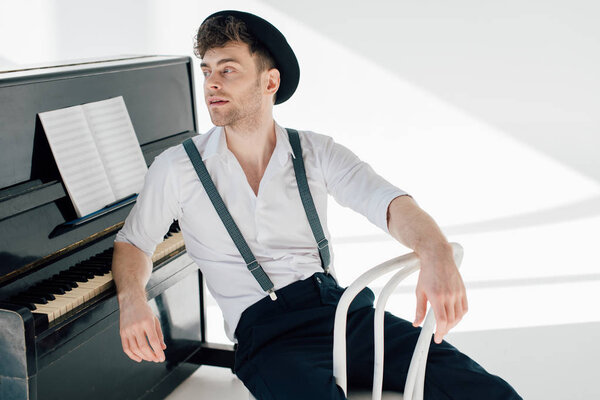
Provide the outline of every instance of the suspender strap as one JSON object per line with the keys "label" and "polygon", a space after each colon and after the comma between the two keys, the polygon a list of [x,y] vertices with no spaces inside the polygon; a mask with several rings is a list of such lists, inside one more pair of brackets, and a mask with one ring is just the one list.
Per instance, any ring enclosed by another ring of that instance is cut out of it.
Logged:
{"label": "suspender strap", "polygon": [[[277,298],[274,291],[274,285],[256,259],[227,209],[213,182],[199,153],[191,138],[187,138],[183,145],[211,201],[228,232],[245,261],[248,268],[260,285],[270,296],[273,300]],[[286,128],[291,145],[294,152],[293,165],[300,196],[313,234],[317,243],[322,266],[325,272],[329,274],[330,254],[327,238],[326,240],[313,200],[308,184],[303,159],[301,145],[298,132],[294,129]]]}
{"label": "suspender strap", "polygon": [[307,181],[299,136],[297,131],[290,128],[286,128],[292,148],[294,152],[293,164],[300,196],[312,231],[318,246],[322,266],[326,273],[329,273],[330,253],[328,243],[323,232],[322,228]]}
{"label": "suspender strap", "polygon": [[213,182],[199,153],[191,138],[189,138],[182,143],[206,191],[218,214],[235,244],[245,261],[248,268],[260,285],[263,290],[267,291],[274,301],[276,297],[274,290],[274,285],[256,259],[227,209]]}

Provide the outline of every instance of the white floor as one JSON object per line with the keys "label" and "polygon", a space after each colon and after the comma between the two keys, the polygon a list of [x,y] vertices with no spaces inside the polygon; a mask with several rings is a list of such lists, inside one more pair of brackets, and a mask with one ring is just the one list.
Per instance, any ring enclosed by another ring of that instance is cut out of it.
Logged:
{"label": "white floor", "polygon": [[[600,337],[600,323],[584,323],[530,328],[523,328],[489,331],[467,332],[449,334],[446,339],[481,364],[489,372],[500,376],[511,383],[524,398],[530,400],[555,399],[600,399],[600,389],[591,383],[597,381],[599,375],[597,364],[600,348],[596,338]],[[179,386],[167,399],[171,400],[204,399],[235,400],[248,398],[248,392],[241,381],[228,369],[202,365],[199,370]]]}

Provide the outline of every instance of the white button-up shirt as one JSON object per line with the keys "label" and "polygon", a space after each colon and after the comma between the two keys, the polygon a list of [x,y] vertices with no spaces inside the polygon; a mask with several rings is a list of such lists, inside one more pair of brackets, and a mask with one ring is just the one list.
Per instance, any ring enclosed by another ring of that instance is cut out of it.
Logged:
{"label": "white button-up shirt", "polygon": [[[231,341],[238,342],[233,333],[244,310],[267,295],[247,268],[246,264],[218,215],[181,144],[167,149],[155,158],[145,177],[145,182],[135,204],[114,241],[129,242],[150,256],[175,218],[179,221],[187,252],[201,270],[208,289],[220,307],[224,316],[225,332]],[[227,147],[225,133],[222,127],[215,127],[205,134],[192,137],[211,177],[228,210],[256,258],[277,289],[323,271],[316,242],[311,229],[299,194],[292,162],[293,152],[285,129],[275,123],[276,146],[260,183],[258,195],[254,194],[236,157]],[[335,142],[331,137],[309,131],[299,131],[307,180],[325,236],[328,240],[331,255],[330,272],[335,278],[334,255],[327,223],[327,199],[329,193],[343,206],[349,207],[362,214],[388,234],[387,209],[390,202],[396,197],[407,193],[388,182],[347,148]]]}

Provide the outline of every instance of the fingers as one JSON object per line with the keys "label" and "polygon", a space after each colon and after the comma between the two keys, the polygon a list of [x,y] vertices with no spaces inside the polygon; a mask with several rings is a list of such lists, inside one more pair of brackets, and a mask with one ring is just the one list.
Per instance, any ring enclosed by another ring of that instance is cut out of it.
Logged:
{"label": "fingers", "polygon": [[127,356],[139,363],[143,360],[157,362],[161,362],[165,360],[164,350],[166,346],[158,318],[154,315],[151,321],[145,320],[137,325],[124,330],[120,332],[123,349]]}
{"label": "fingers", "polygon": [[159,361],[157,357],[154,353],[150,346],[148,345],[148,341],[147,341],[145,332],[142,332],[142,334],[135,337],[138,347],[142,353],[144,357],[143,358],[148,361],[158,362]]}
{"label": "fingers", "polygon": [[137,362],[141,362],[142,359],[140,357],[133,353],[132,349],[131,349],[129,344],[129,340],[126,336],[122,335],[121,334],[121,339],[123,348],[125,353],[132,359]]}
{"label": "fingers", "polygon": [[427,308],[427,298],[424,292],[417,290],[417,298],[416,315],[413,324],[414,327],[418,327],[422,322],[425,316]]}
{"label": "fingers", "polygon": [[[450,298],[444,302],[440,300],[437,308],[433,305],[436,318],[436,331],[434,341],[439,345],[442,341],[444,336],[454,327],[458,324],[468,309],[464,306],[467,304],[466,295],[463,294],[457,298]],[[435,311],[439,309],[439,313]]]}
{"label": "fingers", "polygon": [[443,332],[443,336],[445,336],[455,324],[456,323],[455,318],[455,313],[454,302],[448,302],[444,304],[446,314],[446,318],[447,316],[445,331]]}
{"label": "fingers", "polygon": [[164,341],[164,338],[158,317],[155,316],[154,320],[155,322],[156,331],[158,332],[158,337],[160,341],[161,347],[163,350],[166,349],[166,345]]}
{"label": "fingers", "polygon": [[434,337],[434,341],[439,345],[442,341],[443,337],[447,331],[447,324],[448,318],[446,312],[446,308],[443,302],[435,301],[431,303],[436,318],[436,331]]}
{"label": "fingers", "polygon": [[464,313],[462,309],[462,302],[459,298],[459,300],[455,302],[454,307],[455,319],[453,323],[450,327],[449,329],[451,329],[459,323]]}
{"label": "fingers", "polygon": [[151,349],[151,354],[154,358],[155,361],[160,362],[164,361],[164,355],[162,345],[162,341],[159,341],[159,336],[162,336],[162,332],[158,333],[161,329],[160,328],[160,324],[157,324],[158,318],[154,317],[153,323],[151,328],[146,331],[147,336],[150,343]]}
{"label": "fingers", "polygon": [[129,336],[128,339],[131,351],[133,352],[136,357],[140,359],[138,362],[142,362],[140,361],[146,358],[144,354],[139,347],[139,345],[136,337],[135,335],[133,336]]}

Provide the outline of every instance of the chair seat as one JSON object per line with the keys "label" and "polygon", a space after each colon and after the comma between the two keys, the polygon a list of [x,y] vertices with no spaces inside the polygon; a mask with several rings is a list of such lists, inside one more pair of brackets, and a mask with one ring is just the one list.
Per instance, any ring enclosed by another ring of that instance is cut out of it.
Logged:
{"label": "chair seat", "polygon": [[[350,391],[348,394],[348,400],[372,400],[372,391]],[[387,391],[383,391],[381,399],[384,400],[402,400],[403,398],[402,394],[395,392]]]}

